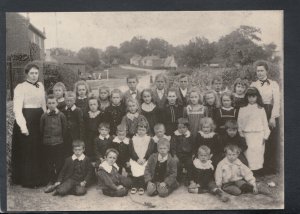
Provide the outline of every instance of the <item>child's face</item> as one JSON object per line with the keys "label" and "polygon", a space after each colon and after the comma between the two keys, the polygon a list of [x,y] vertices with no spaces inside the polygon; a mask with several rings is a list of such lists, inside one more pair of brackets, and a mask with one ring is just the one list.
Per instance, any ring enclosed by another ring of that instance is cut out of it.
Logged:
{"label": "child's face", "polygon": [[209,159],[210,161],[211,156],[210,153],[207,152],[201,149],[198,151],[198,158],[202,163],[206,163]]}
{"label": "child's face", "polygon": [[57,98],[62,98],[63,96],[63,92],[64,94],[62,87],[55,87],[53,90],[54,96]]}
{"label": "child's face", "polygon": [[129,88],[131,91],[135,91],[138,83],[136,79],[134,78],[130,79],[128,79],[127,84]]}
{"label": "child's face", "polygon": [[116,162],[117,158],[117,154],[116,154],[113,152],[109,152],[107,155],[106,159],[107,163],[111,166]]}
{"label": "child's face", "polygon": [[75,104],[75,97],[66,97],[65,99],[66,105],[69,109],[70,108]]}
{"label": "child's face", "polygon": [[160,128],[155,130],[155,134],[158,138],[162,138],[164,136],[165,132],[164,128]]}
{"label": "child's face", "polygon": [[166,145],[161,145],[159,143],[157,149],[159,154],[163,156],[166,156],[167,155],[169,151],[169,147]]}
{"label": "child's face", "polygon": [[106,137],[109,133],[110,130],[104,127],[100,127],[98,130],[101,136]]}
{"label": "child's face", "polygon": [[236,136],[237,132],[237,129],[233,128],[228,128],[226,131],[229,136],[232,137]]}
{"label": "child's face", "polygon": [[187,88],[188,84],[188,78],[187,77],[183,77],[185,78],[181,78],[179,81],[179,84],[180,88],[185,89]]}
{"label": "child's face", "polygon": [[86,92],[87,92],[85,85],[78,85],[77,90],[78,95],[81,97],[82,97],[86,96]]}
{"label": "child's face", "polygon": [[133,114],[137,112],[138,108],[137,109],[137,104],[133,102],[129,102],[128,104],[128,108],[129,112]]}
{"label": "child's face", "polygon": [[77,146],[79,147],[75,147],[74,146],[73,151],[76,157],[77,156],[78,157],[82,155],[85,149],[81,146]]}
{"label": "child's face", "polygon": [[157,89],[161,90],[164,89],[165,85],[165,82],[163,78],[161,77],[157,79],[155,83],[157,88]]}
{"label": "child's face", "polygon": [[256,71],[257,76],[259,80],[265,80],[267,77],[267,72],[264,66],[257,66]]}
{"label": "child's face", "polygon": [[143,127],[138,127],[137,132],[138,135],[142,137],[143,136],[147,133],[147,129]]}
{"label": "child's face", "polygon": [[151,103],[151,98],[152,100],[151,94],[147,91],[146,90],[143,94],[143,98],[144,102],[148,104]]}
{"label": "child's face", "polygon": [[185,134],[187,132],[188,128],[187,129],[186,125],[182,124],[178,124],[178,130],[180,134]]}
{"label": "child's face", "polygon": [[89,108],[92,112],[96,112],[98,109],[98,103],[96,99],[91,99],[93,100],[89,100]]}
{"label": "child's face", "polygon": [[205,95],[207,104],[211,106],[215,104],[215,98],[214,94],[210,93],[211,94],[207,94]]}
{"label": "child's face", "polygon": [[108,99],[108,95],[109,95],[107,91],[105,90],[100,90],[99,93],[99,98],[102,100],[107,100]]}
{"label": "child's face", "polygon": [[232,102],[229,96],[223,96],[222,99],[222,103],[223,107],[227,108],[231,107]]}
{"label": "child's face", "polygon": [[235,89],[236,93],[236,94],[241,95],[243,95],[246,89],[246,87],[245,86],[241,84],[237,84]]}
{"label": "child's face", "polygon": [[57,106],[57,101],[54,97],[54,99],[48,99],[47,102],[47,106],[50,111],[55,110]]}
{"label": "child's face", "polygon": [[237,159],[239,155],[240,154],[236,151],[227,150],[226,155],[226,156],[230,163],[231,161],[231,163],[234,162],[236,159],[237,161]]}
{"label": "child's face", "polygon": [[215,80],[212,86],[213,86],[213,88],[216,92],[220,92],[222,88],[222,82],[217,80]]}
{"label": "child's face", "polygon": [[175,92],[172,91],[168,93],[167,99],[170,105],[171,104],[175,104],[176,102],[177,96]]}
{"label": "child's face", "polygon": [[257,101],[257,96],[248,96],[248,100],[249,104],[255,104]]}
{"label": "child's face", "polygon": [[203,124],[202,129],[203,133],[208,134],[211,132],[211,125],[209,124]]}
{"label": "child's face", "polygon": [[191,102],[191,103],[195,105],[199,103],[199,97],[198,93],[194,92],[192,92],[189,97]]}
{"label": "child's face", "polygon": [[117,135],[120,140],[123,140],[126,136],[126,131],[122,130],[123,131],[119,130],[118,129]]}
{"label": "child's face", "polygon": [[119,105],[121,101],[121,99],[120,94],[116,93],[113,93],[111,99],[112,103],[115,105]]}

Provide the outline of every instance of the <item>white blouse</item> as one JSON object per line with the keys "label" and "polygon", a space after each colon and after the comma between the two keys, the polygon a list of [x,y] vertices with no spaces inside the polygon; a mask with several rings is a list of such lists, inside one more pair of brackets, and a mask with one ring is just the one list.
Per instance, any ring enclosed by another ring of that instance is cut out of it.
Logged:
{"label": "white blouse", "polygon": [[244,132],[264,132],[264,139],[268,139],[270,132],[270,130],[268,124],[266,113],[264,109],[265,108],[259,108],[257,104],[249,104],[245,107],[240,108],[238,116],[238,129],[241,136],[244,137]]}
{"label": "white blouse", "polygon": [[134,135],[132,139],[134,150],[139,158],[142,159],[143,159],[147,151],[149,143],[150,143],[150,138],[151,140],[150,136],[146,135],[142,137],[141,137],[137,135]]}
{"label": "white blouse", "polygon": [[46,107],[45,92],[43,84],[40,82],[38,82],[39,88],[25,81],[25,82],[18,84],[14,90],[13,109],[15,115],[16,121],[20,128],[22,132],[24,132],[28,131],[26,124],[26,121],[22,112],[23,107],[24,108],[41,108],[45,111],[46,111]]}
{"label": "white blouse", "polygon": [[276,118],[280,116],[280,92],[278,83],[269,79],[270,84],[266,83],[262,85],[260,80],[255,81],[257,82],[252,82],[251,85],[252,87],[256,87],[259,91],[262,97],[263,103],[266,104],[272,104],[273,106],[272,112],[271,114],[271,118]]}

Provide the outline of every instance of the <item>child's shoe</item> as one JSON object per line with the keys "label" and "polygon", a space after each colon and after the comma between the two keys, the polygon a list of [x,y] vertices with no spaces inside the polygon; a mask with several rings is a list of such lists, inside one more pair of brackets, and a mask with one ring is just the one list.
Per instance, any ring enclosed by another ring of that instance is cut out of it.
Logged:
{"label": "child's shoe", "polygon": [[145,191],[143,188],[139,188],[138,193],[139,195],[143,195]]}
{"label": "child's shoe", "polygon": [[269,190],[268,186],[267,186],[262,183],[258,183],[257,185],[258,193],[265,195],[271,196],[269,195],[271,195],[271,191]]}
{"label": "child's shoe", "polygon": [[226,196],[225,196],[223,191],[219,189],[216,189],[215,194],[219,197],[222,202],[228,202],[229,200],[230,199]]}
{"label": "child's shoe", "polygon": [[198,192],[198,187],[194,187],[196,188],[188,188],[188,192],[191,193],[197,194]]}
{"label": "child's shoe", "polygon": [[49,193],[53,192],[56,188],[56,186],[54,185],[49,184],[49,186],[48,184],[44,191],[44,193]]}
{"label": "child's shoe", "polygon": [[137,193],[137,189],[136,188],[132,188],[130,192],[132,194],[136,194]]}

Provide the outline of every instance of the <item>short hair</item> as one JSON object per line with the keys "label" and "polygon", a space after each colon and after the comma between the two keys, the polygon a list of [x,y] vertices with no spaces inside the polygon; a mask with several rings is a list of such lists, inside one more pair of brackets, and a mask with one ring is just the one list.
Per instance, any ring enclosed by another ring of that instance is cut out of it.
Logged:
{"label": "short hair", "polygon": [[189,122],[187,118],[179,118],[178,120],[178,124],[182,124],[187,127],[189,127]]}
{"label": "short hair", "polygon": [[257,68],[258,66],[262,66],[267,70],[265,71],[269,71],[269,67],[267,62],[265,61],[259,61],[255,63],[255,67]]}
{"label": "short hair", "polygon": [[105,155],[107,157],[109,153],[115,153],[117,157],[119,156],[119,152],[115,149],[114,148],[110,148],[106,150]]}
{"label": "short hair", "polygon": [[29,72],[32,68],[37,68],[35,69],[39,70],[39,67],[36,63],[30,62],[27,64],[26,65],[24,69],[25,74],[28,74]]}
{"label": "short hair", "polygon": [[224,150],[227,154],[227,151],[237,152],[239,155],[241,151],[241,148],[236,145],[230,144],[228,145],[224,148]]}
{"label": "short hair", "polygon": [[66,88],[64,84],[65,83],[59,82],[58,82],[53,86],[53,90],[55,88],[62,88],[63,92],[67,91],[66,90]]}
{"label": "short hair", "polygon": [[214,76],[212,79],[211,84],[213,85],[215,81],[220,81],[222,84],[223,80],[221,77],[222,76]]}
{"label": "short hair", "polygon": [[211,128],[211,131],[214,131],[216,127],[216,126],[212,118],[208,117],[204,117],[200,119],[200,130],[202,130],[203,126],[207,124],[209,124]]}
{"label": "short hair", "polygon": [[93,93],[88,99],[88,105],[91,100],[96,100],[98,104],[99,107],[100,104],[98,99]]}
{"label": "short hair", "polygon": [[162,146],[160,145],[164,145],[167,146],[170,150],[170,141],[165,138],[160,138],[162,139],[159,139],[157,143],[157,147]]}
{"label": "short hair", "polygon": [[169,94],[169,92],[174,92],[176,95],[177,97],[177,92],[176,88],[173,87],[169,89],[167,94]]}
{"label": "short hair", "polygon": [[144,128],[148,129],[149,127],[149,126],[148,122],[143,119],[139,120],[137,127],[140,128]]}
{"label": "short hair", "polygon": [[114,94],[119,94],[122,99],[122,93],[120,89],[113,89],[110,94],[112,96]]}
{"label": "short hair", "polygon": [[100,91],[103,90],[107,92],[109,96],[110,92],[110,88],[107,86],[100,86],[98,90],[100,95]]}
{"label": "short hair", "polygon": [[117,132],[121,131],[125,131],[126,133],[127,129],[126,125],[122,124],[119,124],[117,127]]}
{"label": "short hair", "polygon": [[209,91],[204,92],[203,99],[203,105],[207,106],[208,104],[206,100],[206,96],[209,94],[213,94],[215,98],[215,102],[214,106],[217,108],[221,107],[220,106],[220,99],[219,99],[217,94],[216,92],[212,90],[207,90]]}
{"label": "short hair", "polygon": [[238,129],[238,123],[234,120],[228,120],[227,122],[226,120],[225,127],[226,131],[228,129]]}
{"label": "short hair", "polygon": [[78,140],[74,140],[72,143],[72,147],[74,148],[77,147],[81,147],[85,148],[85,144],[82,140],[76,139]]}
{"label": "short hair", "polygon": [[163,128],[165,132],[165,128],[164,124],[160,123],[158,123],[154,125],[154,132],[162,128],[162,130]]}
{"label": "short hair", "polygon": [[127,104],[132,103],[136,104],[137,108],[137,112],[140,112],[140,106],[138,100],[131,97],[130,97],[126,100],[127,108],[127,113],[129,111],[128,107],[130,106]]}
{"label": "short hair", "polygon": [[127,83],[129,79],[136,79],[137,82],[139,82],[138,78],[136,74],[129,74],[126,79]]}
{"label": "short hair", "polygon": [[168,79],[166,75],[162,73],[158,74],[155,76],[155,82],[160,78],[162,78],[166,84],[168,83]]}
{"label": "short hair", "polygon": [[193,87],[189,92],[188,97],[189,103],[190,101],[190,97],[191,93],[197,93],[199,97],[198,103],[201,104],[203,104],[203,99],[199,89],[195,87]]}
{"label": "short hair", "polygon": [[86,81],[82,80],[78,81],[77,81],[74,86],[74,91],[77,97],[78,95],[78,91],[77,93],[78,89],[79,84],[80,85],[84,85],[86,89],[86,96],[88,96],[90,89],[89,91],[89,87]]}
{"label": "short hair", "polygon": [[237,78],[234,83],[233,86],[233,92],[236,92],[236,86],[239,84],[245,87],[245,92],[246,90],[249,86],[248,81],[245,79]]}
{"label": "short hair", "polygon": [[55,96],[53,95],[55,94],[51,94],[47,95],[46,101],[48,101],[50,99],[55,99],[56,100]]}
{"label": "short hair", "polygon": [[210,154],[211,153],[211,149],[207,146],[205,145],[203,145],[199,147],[197,153],[198,154],[201,152],[199,151],[203,151],[207,154]]}
{"label": "short hair", "polygon": [[233,107],[234,105],[234,97],[233,93],[232,93],[229,91],[225,91],[225,92],[221,94],[220,101],[221,99],[221,104],[223,107],[223,98],[224,96],[228,96],[230,99],[232,103],[231,104]]}
{"label": "short hair", "polygon": [[109,130],[110,130],[110,124],[106,122],[102,122],[98,125],[98,129],[105,128]]}
{"label": "short hair", "polygon": [[178,79],[188,78],[189,81],[189,76],[186,74],[180,74]]}
{"label": "short hair", "polygon": [[71,97],[76,98],[76,94],[72,91],[66,91],[65,94],[65,98],[70,98]]}
{"label": "short hair", "polygon": [[151,98],[151,102],[153,102],[153,94],[151,89],[147,88],[148,89],[144,89],[141,93],[141,103],[145,102],[144,101],[143,98],[144,93],[147,92],[150,94]]}

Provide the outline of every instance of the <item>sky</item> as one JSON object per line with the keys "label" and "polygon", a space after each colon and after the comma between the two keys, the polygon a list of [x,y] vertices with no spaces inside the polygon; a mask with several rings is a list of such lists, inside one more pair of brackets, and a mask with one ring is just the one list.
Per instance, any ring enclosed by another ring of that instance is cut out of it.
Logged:
{"label": "sky", "polygon": [[[274,42],[278,47],[279,52],[283,47],[283,11],[179,11],[169,12],[163,12],[62,12],[56,13],[52,12],[32,13],[28,13],[31,23],[42,31],[45,27],[46,34],[45,47],[47,49],[55,47],[60,47],[76,51],[83,47],[91,46],[91,47],[103,49],[111,45],[118,46],[123,42],[127,40],[131,40],[134,36],[140,36],[148,40],[152,38],[161,38],[167,41],[173,45],[187,44],[189,40],[197,36],[207,38],[210,42],[219,40],[221,36],[228,34],[242,25],[247,25],[260,28],[262,32],[260,36],[262,39],[262,43],[269,43]],[[21,13],[22,15],[27,16],[27,13]]]}

